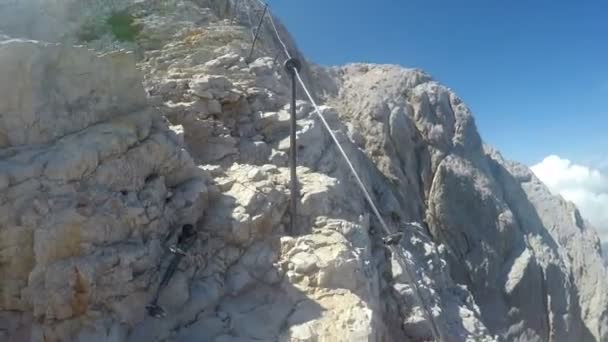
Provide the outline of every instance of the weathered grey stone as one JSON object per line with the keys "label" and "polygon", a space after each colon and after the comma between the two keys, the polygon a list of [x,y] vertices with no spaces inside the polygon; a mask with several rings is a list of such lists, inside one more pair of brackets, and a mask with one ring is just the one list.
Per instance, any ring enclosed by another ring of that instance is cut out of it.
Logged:
{"label": "weathered grey stone", "polygon": [[5,138],[4,147],[31,144],[47,143],[61,137],[66,134],[75,132],[119,114],[124,114],[143,107],[146,101],[144,92],[140,84],[141,76],[134,66],[135,62],[133,56],[123,53],[111,53],[99,58],[84,48],[68,48],[58,45],[19,40],[0,41],[0,79],[9,81],[3,81],[0,86],[0,107],[2,134]]}
{"label": "weathered grey stone", "polygon": [[[35,42],[13,42],[2,44],[2,56],[14,56],[25,51],[31,54],[31,67],[35,74],[26,74],[21,60],[0,58],[0,68],[22,73],[22,79],[33,79],[52,74],[49,87],[68,101],[38,112],[38,101],[48,97],[48,90],[31,88],[27,96],[33,109],[27,115],[25,107],[19,107],[23,114],[19,119],[38,116],[37,125],[24,129],[28,136],[16,137],[9,144],[22,146],[3,157],[1,174],[7,175],[4,193],[13,199],[2,204],[0,257],[0,274],[4,280],[0,286],[0,309],[30,312],[39,320],[42,330],[34,329],[51,341],[72,339],[81,340],[125,341],[128,329],[110,320],[107,328],[100,328],[92,321],[88,328],[78,323],[86,316],[91,320],[118,315],[132,324],[142,317],[145,296],[137,298],[136,294],[146,288],[146,273],[154,272],[158,251],[154,246],[174,222],[196,222],[206,208],[205,187],[196,187],[192,180],[203,179],[203,173],[187,158],[179,157],[181,150],[180,142],[167,127],[157,122],[146,105],[137,72],[118,54],[101,58],[82,48],[69,48]],[[176,188],[174,199],[184,198],[182,205],[166,205],[167,191]],[[123,309],[111,302],[122,297],[136,299]],[[8,99],[15,93],[3,92],[5,105],[28,103]],[[19,114],[11,108],[2,114],[8,121]],[[68,108],[80,108],[85,114]],[[186,183],[188,191],[179,190]],[[188,211],[190,206],[196,209],[194,213]]]}

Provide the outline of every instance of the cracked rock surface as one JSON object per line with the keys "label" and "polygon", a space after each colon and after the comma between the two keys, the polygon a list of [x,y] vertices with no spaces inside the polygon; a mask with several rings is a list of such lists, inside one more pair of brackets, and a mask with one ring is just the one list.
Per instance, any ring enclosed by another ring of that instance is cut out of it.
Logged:
{"label": "cracked rock surface", "polygon": [[[382,242],[383,232],[339,152],[306,98],[296,101],[299,193],[291,194],[288,164],[290,83],[282,65],[284,57],[267,21],[263,26],[251,60],[247,59],[251,43],[249,15],[256,24],[263,10],[255,1],[173,0],[113,1],[32,0],[0,4],[0,341],[221,341],[432,341],[425,311],[430,313],[444,341],[608,341],[606,278],[598,236],[573,205],[555,196],[524,166],[507,160],[480,140],[471,111],[455,93],[422,71],[390,65],[355,64],[327,68],[305,63],[302,75],[322,105],[320,109],[363,179],[389,226],[403,234],[395,256]],[[167,247],[175,242],[177,227],[194,223],[199,237],[158,299],[168,316],[159,319],[147,316],[145,309],[172,257]],[[107,24],[115,13],[131,17],[134,40],[119,39]],[[295,231],[290,231],[290,196],[299,196]],[[276,21],[290,51],[300,56],[286,30]]]}

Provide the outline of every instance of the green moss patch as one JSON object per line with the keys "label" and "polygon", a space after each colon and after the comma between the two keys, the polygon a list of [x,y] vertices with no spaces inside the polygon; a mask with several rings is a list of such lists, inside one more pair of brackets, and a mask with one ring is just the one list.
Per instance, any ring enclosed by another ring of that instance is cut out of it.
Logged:
{"label": "green moss patch", "polygon": [[135,22],[135,18],[126,11],[119,11],[117,12],[113,12],[106,20],[106,24],[110,30],[117,40],[122,41],[134,42],[142,30],[142,25]]}

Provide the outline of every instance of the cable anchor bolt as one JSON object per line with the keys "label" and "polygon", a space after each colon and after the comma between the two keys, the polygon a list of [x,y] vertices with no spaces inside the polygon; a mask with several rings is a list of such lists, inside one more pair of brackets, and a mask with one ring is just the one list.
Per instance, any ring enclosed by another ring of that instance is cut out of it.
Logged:
{"label": "cable anchor bolt", "polygon": [[287,60],[286,60],[284,64],[285,70],[291,75],[295,75],[295,71],[296,71],[300,72],[301,70],[302,65],[299,59],[295,58],[291,58]]}
{"label": "cable anchor bolt", "polygon": [[385,245],[398,245],[403,237],[404,237],[404,233],[402,232],[399,232],[395,233],[385,236],[382,240]]}

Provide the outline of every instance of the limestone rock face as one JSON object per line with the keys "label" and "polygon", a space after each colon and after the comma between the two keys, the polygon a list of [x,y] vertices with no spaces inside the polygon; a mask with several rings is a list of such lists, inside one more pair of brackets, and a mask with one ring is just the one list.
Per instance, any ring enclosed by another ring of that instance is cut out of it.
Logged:
{"label": "limestone rock face", "polygon": [[[507,340],[538,341],[604,340],[606,307],[605,288],[606,274],[601,262],[599,241],[594,231],[584,223],[575,207],[554,196],[523,166],[505,161],[498,153],[482,145],[469,110],[455,94],[418,70],[406,70],[393,66],[352,65],[329,72],[340,76],[335,78],[339,91],[327,96],[344,120],[363,136],[358,145],[374,158],[379,169],[399,185],[394,192],[403,207],[400,212],[410,212],[409,217],[422,209],[434,242],[443,244],[453,281],[467,286],[480,310],[481,319],[490,331]],[[366,94],[360,89],[375,89]],[[596,270],[593,275],[585,273],[590,269]]]}
{"label": "limestone rock face", "polygon": [[[551,195],[526,167],[503,159],[500,154],[482,143],[470,111],[458,96],[421,71],[389,65],[355,64],[327,69],[305,63],[302,73],[327,120],[391,228],[404,234],[392,253],[382,242],[384,233],[331,138],[306,97],[297,100],[298,194],[290,193],[289,153],[290,83],[282,65],[284,60],[270,24],[265,20],[250,60],[251,31],[263,10],[255,1],[129,1],[68,1],[30,0],[19,3],[0,3],[0,32],[8,36],[50,41],[8,40],[0,44],[0,341],[432,341],[429,317],[444,341],[606,341],[608,332],[606,278],[597,236],[571,204]],[[158,299],[168,316],[159,319],[147,316],[145,310],[172,258],[168,247],[175,242],[179,225],[194,223],[198,237]],[[133,40],[126,40],[109,24],[116,15],[126,18]],[[292,54],[301,55],[278,19],[277,27]],[[290,196],[298,196],[298,210],[291,228]]]}
{"label": "limestone rock face", "polygon": [[119,112],[128,113],[144,106],[146,102],[145,92],[140,85],[141,77],[133,65],[133,59],[123,53],[111,53],[100,59],[83,48],[70,50],[68,54],[63,46],[23,41],[8,41],[0,44],[0,57],[2,64],[0,79],[5,80],[1,84],[2,101],[0,105],[0,112],[3,113],[1,137],[3,147],[46,143],[86,128],[98,122],[107,120]]}
{"label": "limestone rock face", "polygon": [[[122,53],[99,56],[83,48],[73,48],[30,41],[11,40],[0,44],[0,72],[3,90],[0,96],[4,142],[0,170],[3,180],[0,231],[0,294],[3,334],[11,336],[24,336],[38,331],[48,340],[65,341],[79,334],[85,321],[99,328],[123,329],[120,322],[135,322],[143,315],[143,307],[133,307],[128,303],[149,297],[148,289],[157,272],[156,267],[163,252],[160,243],[171,225],[186,222],[197,222],[207,206],[207,188],[204,171],[198,168],[159,114],[148,107],[132,55]],[[111,316],[117,317],[113,322],[107,320]]]}

